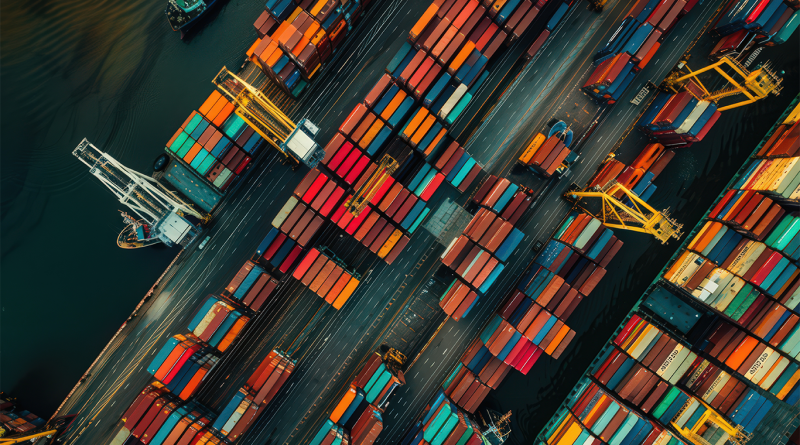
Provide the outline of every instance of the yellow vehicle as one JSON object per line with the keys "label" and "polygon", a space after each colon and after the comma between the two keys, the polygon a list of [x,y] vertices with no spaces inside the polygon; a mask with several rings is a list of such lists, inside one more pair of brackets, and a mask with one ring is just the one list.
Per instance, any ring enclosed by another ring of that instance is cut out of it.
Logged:
{"label": "yellow vehicle", "polygon": [[519,158],[519,162],[524,165],[529,165],[537,151],[542,145],[546,139],[545,135],[538,133],[536,135]]}

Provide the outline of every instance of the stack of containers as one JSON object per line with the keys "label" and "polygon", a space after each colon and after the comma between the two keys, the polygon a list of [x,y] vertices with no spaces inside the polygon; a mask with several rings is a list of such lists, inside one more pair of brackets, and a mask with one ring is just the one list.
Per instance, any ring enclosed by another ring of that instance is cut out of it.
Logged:
{"label": "stack of containers", "polygon": [[[681,439],[662,425],[630,409],[622,402],[596,384],[583,379],[578,384],[581,388],[570,405],[557,414],[557,426],[547,434],[547,444],[618,443],[643,444],[677,444],[684,443]],[[665,400],[662,417],[673,416],[689,398],[675,387],[676,396]],[[679,426],[693,427],[700,415],[688,422],[684,421],[678,422]]]}
{"label": "stack of containers", "polygon": [[47,421],[26,410],[15,411],[15,406],[11,401],[0,399],[0,422],[2,426],[13,433],[24,433],[44,425]]}
{"label": "stack of containers", "polygon": [[232,305],[221,299],[209,295],[188,326],[190,332],[209,345],[224,353],[231,344],[238,336],[250,318],[243,315]]}
{"label": "stack of containers", "polygon": [[[558,25],[563,19],[571,6],[571,2],[567,1],[561,3],[555,13],[551,16],[546,25],[545,28],[531,45],[523,56],[524,60],[529,60],[535,56]],[[542,8],[547,1],[538,0],[536,4],[536,8]]]}
{"label": "stack of containers", "polygon": [[[462,357],[461,361],[442,384],[443,391],[451,400],[467,412],[474,413],[492,389],[496,389],[511,369],[508,365],[496,359],[492,360],[481,360],[493,357],[474,356],[468,355],[472,352],[473,346]],[[471,368],[464,363],[470,364]]]}
{"label": "stack of containers", "polygon": [[196,393],[205,376],[218,361],[218,357],[210,347],[204,345],[202,341],[192,333],[176,335],[170,338],[156,355],[146,370],[167,387],[169,391],[183,400],[187,400]]}
{"label": "stack of containers", "polygon": [[263,143],[263,139],[237,115],[233,113],[235,106],[215,90],[206,100],[198,111],[193,111],[166,145],[166,151],[176,159],[179,159],[200,177],[207,181],[220,191],[225,191],[237,177],[241,175],[250,164],[257,151]]}
{"label": "stack of containers", "polygon": [[376,352],[371,354],[366,363],[337,404],[332,413],[310,443],[326,443],[325,438],[343,433],[350,437],[350,443],[357,445],[374,443],[383,428],[383,423],[381,415],[388,404],[388,400],[395,388],[406,383],[403,374],[390,363],[382,360],[381,355]]}
{"label": "stack of containers", "polygon": [[680,18],[691,10],[698,1],[694,0],[639,0],[634,5],[607,43],[595,56],[596,67],[583,86],[584,91],[599,101],[611,104],[615,103],[631,83],[637,72],[647,65],[658,49],[664,36],[672,29]]}
{"label": "stack of containers", "polygon": [[360,282],[359,275],[348,271],[346,267],[313,247],[300,262],[294,271],[292,276],[318,295],[328,304],[332,305],[338,311],[353,294]]}
{"label": "stack of containers", "polygon": [[280,351],[273,350],[266,357],[247,381],[224,407],[212,426],[220,435],[226,437],[228,441],[234,441],[247,431],[253,424],[261,413],[285,384],[295,367],[296,361]]}
{"label": "stack of containers", "polygon": [[[658,409],[676,390],[674,385],[679,384],[690,394],[727,416],[733,421],[744,426],[747,431],[752,431],[773,404],[756,391],[748,388],[747,384],[696,354],[662,330],[635,314],[613,340],[614,348],[607,349],[604,353],[605,360],[596,365],[593,375],[598,382],[615,391],[619,396],[662,421],[668,420],[669,416],[662,418]],[[774,368],[769,372],[775,375]],[[643,388],[640,393],[636,388]]]}
{"label": "stack of containers", "polygon": [[431,444],[457,443],[467,445],[478,445],[490,442],[481,434],[481,426],[475,420],[471,419],[448,397],[440,390],[435,396],[432,404],[427,407],[421,418],[404,437],[401,444],[408,445],[424,443]]}
{"label": "stack of containers", "polygon": [[[310,230],[317,231],[324,218],[328,218],[336,225],[355,237],[359,242],[388,263],[392,263],[409,241],[402,229],[415,230],[427,214],[424,204],[416,199],[398,202],[391,214],[385,211],[383,217],[378,213],[373,205],[369,205],[355,218],[344,205],[351,197],[333,180],[315,168],[309,172],[294,191],[295,197],[290,198],[272,224],[283,221],[281,227],[294,221],[293,213],[300,221],[293,226],[303,228],[306,224],[300,224],[310,211],[319,207],[318,215],[309,223],[303,235],[298,235],[298,243],[307,241],[312,238],[303,236]],[[376,167],[368,158],[357,153],[353,156],[339,156],[336,152],[329,157],[327,152],[323,162],[331,169],[330,165],[348,164],[353,169],[350,174],[345,171],[344,180],[356,190],[368,179]],[[380,202],[392,182],[387,181],[377,195],[373,196],[371,203]],[[285,235],[280,235],[281,239],[286,239]],[[288,234],[291,242],[292,233]],[[312,208],[306,210],[307,204]],[[303,216],[298,215],[304,210]],[[350,175],[355,170],[355,175]]]}
{"label": "stack of containers", "polygon": [[438,158],[433,166],[442,176],[462,193],[469,189],[482,170],[481,166],[455,141],[452,141]]}
{"label": "stack of containers", "polygon": [[534,171],[548,178],[554,174],[556,170],[571,152],[564,144],[564,143],[557,135],[553,135],[538,146],[534,145],[531,150],[526,150],[524,159],[526,159],[525,165],[529,167]]}
{"label": "stack of containers", "polygon": [[686,91],[675,94],[671,94],[660,92],[650,105],[637,124],[641,130],[665,146],[689,146],[693,143],[701,141],[719,118],[721,114],[717,109],[717,105],[707,101],[698,101],[693,95]]}
{"label": "stack of containers", "polygon": [[278,284],[278,280],[264,271],[264,269],[251,261],[247,261],[240,269],[224,290],[223,295],[237,300],[242,304],[257,312],[261,309],[275,290]]}
{"label": "stack of containers", "polygon": [[[675,151],[665,148],[661,143],[651,143],[646,146],[629,167],[616,159],[605,162],[589,182],[589,188],[597,186],[602,187],[611,180],[615,180],[632,192],[636,194],[645,202],[650,198],[657,188],[653,182],[675,156]],[[622,202],[631,205],[630,200],[625,196],[617,196],[622,198]]]}
{"label": "stack of containers", "polygon": [[797,152],[800,148],[800,106],[797,106],[780,124],[770,132],[768,139],[755,154],[755,158],[732,187],[733,189],[759,191],[774,200],[790,203],[800,203],[800,157]]}
{"label": "stack of containers", "polygon": [[307,0],[297,3],[290,0],[269,0],[266,5],[266,9],[259,17],[254,24],[260,36],[247,52],[248,58],[255,63],[285,91],[295,97],[299,95],[325,62],[329,61],[348,33],[363,15],[364,8],[369,5],[370,1],[353,0],[342,3],[338,0]]}
{"label": "stack of containers", "polygon": [[[585,378],[577,385],[580,390],[568,405],[558,413],[556,423],[545,430],[544,436],[553,440],[547,443],[572,443],[559,441],[564,437],[585,434],[572,426],[576,420],[594,436],[608,442],[619,433],[626,437],[638,428],[641,433],[647,433],[649,428],[641,420],[651,423],[652,430],[659,431],[673,423],[681,427],[694,428],[704,412],[709,409],[752,432],[774,404],[770,400],[739,378],[724,371],[720,367],[697,355],[687,346],[667,332],[634,314],[621,328],[610,345],[603,350],[589,372],[590,378]],[[704,438],[713,442],[717,429],[707,424],[700,431]],[[644,434],[631,443],[652,443],[652,436]],[[607,410],[609,402],[620,406],[610,414]],[[631,419],[628,413],[635,413],[638,419]],[[625,416],[619,415],[620,410],[624,410]],[[773,366],[769,372],[776,373]],[[572,415],[572,420],[563,421]],[[778,379],[775,374],[770,380]]]}
{"label": "stack of containers", "polygon": [[146,386],[122,416],[123,426],[115,438],[114,443],[196,443],[200,442],[214,444],[225,443],[208,428],[209,423],[213,420],[215,415],[204,407],[191,401],[186,403],[176,398],[158,382]]}
{"label": "stack of containers", "polygon": [[742,44],[754,40],[759,44],[772,46],[783,43],[788,39],[797,28],[800,23],[800,15],[797,4],[791,5],[780,0],[730,0],[726,6],[725,12],[721,15],[714,27],[714,32],[723,36],[712,51],[712,56],[720,57],[727,53],[741,48]]}

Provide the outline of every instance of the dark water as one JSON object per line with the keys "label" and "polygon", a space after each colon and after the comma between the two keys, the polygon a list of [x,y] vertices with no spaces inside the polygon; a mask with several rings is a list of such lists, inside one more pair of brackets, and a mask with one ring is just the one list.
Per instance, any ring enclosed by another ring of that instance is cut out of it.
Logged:
{"label": "dark water", "polygon": [[116,210],[123,207],[70,153],[84,136],[131,168],[149,173],[152,161],[192,109],[196,109],[214,88],[210,81],[222,66],[238,67],[255,35],[251,25],[264,5],[259,1],[223,0],[217,16],[186,43],[170,30],[163,13],[166,0],[129,0],[124,2],[103,0],[5,1],[0,7],[2,38],[0,157],[2,204],[2,270],[0,292],[2,299],[0,389],[18,396],[22,406],[47,418],[57,407],[178,251],[164,248],[123,251],[114,242],[123,225]]}
{"label": "dark water", "polygon": [[[637,233],[614,231],[626,243],[614,259],[613,266],[592,294],[583,300],[567,323],[578,333],[559,361],[543,356],[527,376],[513,371],[498,389],[487,398],[487,406],[500,412],[512,411],[512,433],[506,443],[510,445],[531,444],[625,316],[678,247],[679,243],[674,240],[665,246],[651,238]],[[785,71],[783,93],[778,97],[772,96],[754,104],[723,112],[720,119],[702,142],[678,151],[675,157],[654,183],[658,188],[648,203],[657,209],[669,208],[673,216],[684,225],[684,235],[689,233],[789,104],[800,93],[800,33],[795,33],[792,40],[780,46],[765,48],[755,63],[772,60],[777,69]],[[618,153],[618,159],[629,164],[648,141],[637,131],[629,136]],[[699,47],[694,50],[697,59],[709,51]]]}

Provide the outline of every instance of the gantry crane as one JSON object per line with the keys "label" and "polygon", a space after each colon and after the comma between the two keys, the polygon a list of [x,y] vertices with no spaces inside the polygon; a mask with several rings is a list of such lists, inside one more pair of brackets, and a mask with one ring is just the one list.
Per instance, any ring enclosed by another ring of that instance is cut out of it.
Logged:
{"label": "gantry crane", "polygon": [[[688,81],[693,83],[702,91],[695,91],[695,88],[685,88],[699,100],[716,102],[724,98],[744,94],[748,99],[720,107],[717,111],[723,111],[752,103],[765,98],[770,94],[779,95],[782,89],[782,78],[772,70],[770,62],[760,65],[756,70],[751,72],[735,59],[725,56],[718,61],[697,71],[692,71],[684,61],[664,80],[663,87],[677,93]],[[712,70],[725,79],[730,85],[715,91],[709,91],[698,78],[699,75]],[[732,73],[727,72],[724,68],[728,68]],[[741,81],[734,78],[737,74]],[[684,68],[689,73],[683,73]]]}
{"label": "gantry crane", "polygon": [[317,145],[313,139],[319,129],[305,118],[297,125],[286,115],[258,89],[223,67],[212,81],[235,107],[235,113],[240,117],[260,135],[274,147],[290,160],[303,163],[313,168],[324,158],[325,151]]}
{"label": "gantry crane", "polygon": [[398,167],[397,161],[388,154],[385,154],[373,174],[355,192],[353,196],[345,202],[345,207],[352,215],[357,216],[366,208],[369,202],[383,185],[390,176],[395,172]]}
{"label": "gantry crane", "polygon": [[[602,221],[608,228],[616,228],[650,234],[654,236],[664,244],[671,238],[681,239],[682,224],[678,224],[674,219],[670,218],[667,210],[660,212],[654,209],[637,195],[615,181],[611,180],[604,186],[598,190],[589,189],[581,191],[577,190],[567,191],[565,197],[572,200],[577,204],[581,198],[601,198],[601,210],[594,216]],[[617,197],[626,196],[632,205],[628,205],[620,201]],[[582,208],[588,213],[593,214],[588,209]]]}
{"label": "gantry crane", "polygon": [[752,436],[744,431],[741,425],[734,426],[723,418],[712,408],[699,398],[689,398],[682,408],[672,419],[678,419],[691,404],[694,399],[703,405],[706,409],[695,424],[690,428],[680,426],[673,421],[670,423],[681,435],[694,445],[710,445],[709,441],[702,437],[698,432],[702,427],[709,423],[714,425],[729,435],[728,441],[735,445],[745,445]]}

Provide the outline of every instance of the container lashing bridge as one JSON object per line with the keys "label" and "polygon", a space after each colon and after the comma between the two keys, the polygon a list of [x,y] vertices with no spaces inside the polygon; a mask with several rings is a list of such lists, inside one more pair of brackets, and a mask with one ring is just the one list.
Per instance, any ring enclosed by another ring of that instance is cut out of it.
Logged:
{"label": "container lashing bridge", "polygon": [[223,67],[212,81],[221,93],[225,95],[230,102],[235,105],[235,113],[240,117],[270,144],[286,157],[286,159],[297,164],[303,163],[313,168],[323,159],[325,154],[324,149],[314,142],[314,138],[319,131],[318,127],[305,118],[296,124],[286,115],[258,89]]}
{"label": "container lashing bridge", "polygon": [[[660,212],[651,207],[637,195],[612,179],[600,189],[570,190],[566,192],[565,197],[587,213],[592,215],[601,220],[606,227],[651,234],[664,244],[671,238],[681,239],[682,234],[681,230],[683,225],[670,218],[667,210]],[[593,212],[579,205],[581,199],[593,200],[600,199],[601,207],[599,211]],[[630,204],[620,201],[624,196]]]}

